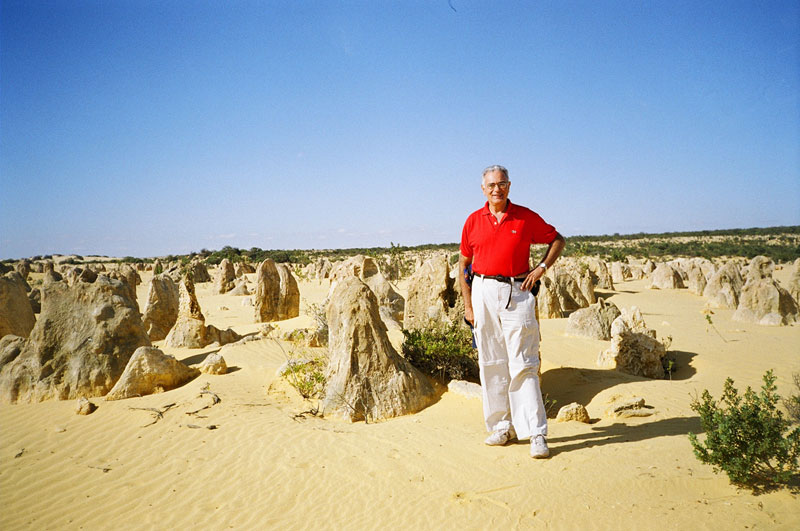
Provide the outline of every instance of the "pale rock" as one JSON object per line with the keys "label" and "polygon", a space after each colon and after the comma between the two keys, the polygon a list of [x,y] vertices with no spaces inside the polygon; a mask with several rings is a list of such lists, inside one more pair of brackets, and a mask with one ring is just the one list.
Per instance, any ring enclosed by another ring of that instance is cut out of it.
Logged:
{"label": "pale rock", "polygon": [[166,338],[169,332],[176,323],[179,311],[179,288],[168,274],[159,274],[152,277],[148,288],[147,297],[142,319],[145,328],[151,341],[158,341]]}
{"label": "pale rock", "polygon": [[482,389],[480,384],[463,380],[452,380],[447,384],[448,391],[468,398],[482,399]]}
{"label": "pale rock", "polygon": [[751,279],[755,280],[768,279],[772,279],[775,268],[775,264],[771,259],[760,255],[753,258],[743,270],[743,280],[746,282]]}
{"label": "pale rock", "polygon": [[613,283],[619,283],[627,281],[632,279],[632,274],[631,269],[629,265],[624,263],[615,261],[611,263],[610,271]]}
{"label": "pale rock", "polygon": [[243,296],[250,295],[250,292],[248,288],[246,279],[241,279],[233,290],[229,291],[230,295],[239,296]]}
{"label": "pale rock", "polygon": [[800,305],[800,258],[795,260],[793,267],[793,273],[791,278],[789,282],[789,291],[792,296],[797,304]]}
{"label": "pale rock", "polygon": [[[27,341],[6,343],[0,350],[0,359],[8,360],[0,369],[0,399],[4,402],[34,402],[49,399],[75,399],[81,396],[91,397],[105,395],[118,380],[133,352],[140,346],[149,346],[150,342],[140,317],[128,295],[129,291],[122,282],[99,275],[94,283],[78,282],[71,287],[64,282],[53,282],[42,285],[42,309],[41,314]],[[9,354],[6,349],[16,350],[17,354]]]}
{"label": "pale rock", "polygon": [[199,260],[195,260],[190,263],[188,267],[188,272],[191,276],[192,279],[195,284],[200,283],[209,282],[213,281],[205,264]]}
{"label": "pale rock", "polygon": [[195,294],[194,284],[188,276],[181,281],[179,288],[179,306],[178,317],[175,324],[166,337],[165,345],[169,347],[202,348],[210,344],[216,343],[222,345],[240,340],[241,336],[231,329],[221,330],[211,325],[205,326],[205,318],[201,310]]}
{"label": "pale rock", "polygon": [[256,291],[253,297],[255,313],[255,323],[275,321],[280,320],[279,313],[281,298],[281,278],[275,263],[272,259],[268,258],[258,265],[255,275],[256,281]]}
{"label": "pale rock", "polygon": [[77,401],[75,410],[76,414],[83,415],[88,415],[94,412],[97,408],[97,406],[85,397],[80,397]]}
{"label": "pale rock", "polygon": [[730,261],[719,269],[709,278],[706,286],[703,292],[703,297],[708,300],[710,307],[735,309],[738,307],[740,294],[744,283],[738,267],[734,262]]}
{"label": "pale rock", "polygon": [[255,268],[248,263],[242,262],[238,262],[235,267],[235,277],[240,278],[247,274],[255,273]]}
{"label": "pale rock", "polygon": [[387,325],[398,330],[403,327],[406,302],[403,298],[392,286],[381,272],[377,262],[372,258],[361,255],[357,255],[337,264],[330,273],[331,283],[331,294],[338,282],[349,276],[354,276],[366,283],[377,297],[382,318]]}
{"label": "pale rock", "polygon": [[559,298],[555,295],[553,280],[547,276],[543,276],[541,280],[540,289],[536,301],[539,319],[557,319],[563,317],[563,312],[561,307]]}
{"label": "pale rock", "polygon": [[593,277],[589,271],[585,271],[578,279],[578,284],[581,291],[588,304],[593,304],[597,302],[597,298],[595,292],[595,284]]}
{"label": "pale rock", "polygon": [[575,311],[569,316],[565,332],[568,335],[589,337],[594,339],[605,340],[611,339],[611,329],[612,323],[621,313],[619,309],[611,302],[605,302],[601,296],[596,304],[591,305],[586,308],[582,308]]}
{"label": "pale rock", "polygon": [[644,417],[654,415],[654,410],[652,407],[645,405],[645,399],[640,397],[636,397],[614,404],[607,409],[606,413],[606,417],[613,418],[621,418]]}
{"label": "pale rock", "polygon": [[293,318],[299,316],[300,294],[298,285],[293,273],[287,264],[279,264],[276,266],[279,276],[279,287],[278,320],[283,320]]}
{"label": "pale rock", "polygon": [[174,348],[201,348],[209,343],[206,334],[205,318],[196,297],[193,281],[187,277],[180,282],[179,289],[179,307],[178,316],[175,323],[167,335],[165,345]]}
{"label": "pale rock", "polygon": [[164,354],[160,349],[152,347],[139,347],[131,357],[121,377],[105,397],[106,400],[116,400],[147,395],[167,391],[179,387],[194,378],[199,374],[198,370],[187,366],[171,356]]}
{"label": "pale rock", "polygon": [[568,313],[578,309],[588,307],[589,303],[581,290],[579,285],[575,278],[568,273],[560,270],[554,269],[553,273],[548,273],[552,278],[553,282],[550,288],[555,296],[557,297],[562,311]]}
{"label": "pale rock", "polygon": [[226,362],[221,353],[218,352],[209,354],[199,366],[200,373],[218,375],[226,374],[228,369]]}
{"label": "pale rock", "polygon": [[679,289],[685,287],[683,280],[679,272],[671,265],[667,263],[659,263],[655,270],[651,273],[650,278],[651,282],[648,288],[653,289]]}
{"label": "pale rock", "polygon": [[741,291],[739,305],[732,317],[734,321],[758,323],[764,325],[771,325],[775,326],[791,324],[797,321],[800,310],[797,303],[786,289],[770,276],[762,276],[766,271],[757,268],[750,271],[746,282]]}
{"label": "pale rock", "polygon": [[[438,323],[448,323],[455,318],[457,303],[460,299],[459,294],[459,285],[451,276],[446,254],[437,254],[420,265],[409,279],[405,307],[404,327],[409,330],[423,328],[431,322]],[[463,309],[463,299],[461,303]]]}
{"label": "pale rock", "polygon": [[223,259],[218,266],[214,279],[213,291],[218,294],[222,294],[226,293],[235,287],[235,270],[233,264],[227,259]]}
{"label": "pale rock", "polygon": [[664,344],[657,340],[655,331],[647,328],[639,310],[635,306],[630,310],[623,308],[621,315],[614,320],[611,329],[611,347],[600,353],[596,364],[603,368],[613,369],[630,374],[652,378],[663,378],[664,374],[662,360],[666,353]]}
{"label": "pale rock", "polygon": [[36,320],[33,309],[26,293],[24,279],[16,270],[0,277],[0,337],[10,334],[15,336],[28,337],[35,324]]}
{"label": "pale rock", "polygon": [[430,405],[435,399],[435,393],[428,379],[397,353],[388,338],[386,327],[380,317],[377,298],[370,288],[357,277],[346,277],[338,283],[327,309],[327,321],[329,325],[329,344],[330,362],[326,372],[327,387],[323,405],[325,413],[355,421],[363,419],[375,420],[413,413]]}
{"label": "pale rock", "polygon": [[687,286],[689,291],[694,294],[702,296],[703,293],[707,284],[707,280],[705,275],[701,266],[695,263],[691,263],[687,268]]}
{"label": "pale rock", "polygon": [[578,403],[574,402],[560,408],[556,417],[556,421],[559,422],[575,421],[583,423],[589,423],[591,419],[585,407]]}

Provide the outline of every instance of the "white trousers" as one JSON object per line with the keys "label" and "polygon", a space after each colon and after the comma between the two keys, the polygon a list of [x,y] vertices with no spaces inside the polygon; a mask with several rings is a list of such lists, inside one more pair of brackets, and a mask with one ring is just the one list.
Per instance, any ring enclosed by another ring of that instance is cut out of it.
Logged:
{"label": "white trousers", "polygon": [[[513,426],[519,439],[526,439],[536,435],[547,435],[547,420],[538,377],[539,359],[539,329],[535,314],[535,298],[531,291],[520,291],[521,282],[514,281],[512,285],[475,276],[472,285],[472,304],[475,320],[474,331],[479,354],[480,376],[482,387],[484,417],[487,430],[491,432]],[[507,309],[508,297],[511,290],[511,300]]]}

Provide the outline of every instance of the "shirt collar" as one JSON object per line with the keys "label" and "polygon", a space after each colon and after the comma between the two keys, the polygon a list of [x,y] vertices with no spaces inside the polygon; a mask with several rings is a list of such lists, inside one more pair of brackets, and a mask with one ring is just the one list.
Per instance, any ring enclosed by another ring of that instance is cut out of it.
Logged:
{"label": "shirt collar", "polygon": [[[505,213],[506,216],[511,216],[516,207],[508,198],[507,200],[507,207]],[[488,201],[486,201],[483,210],[483,215],[492,215],[490,210]]]}

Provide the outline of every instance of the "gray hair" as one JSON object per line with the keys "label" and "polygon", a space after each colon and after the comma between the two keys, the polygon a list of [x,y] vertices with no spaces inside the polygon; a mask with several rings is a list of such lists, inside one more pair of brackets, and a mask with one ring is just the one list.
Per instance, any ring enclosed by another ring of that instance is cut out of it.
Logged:
{"label": "gray hair", "polygon": [[504,167],[500,165],[492,165],[484,169],[482,174],[482,178],[484,177],[489,173],[497,171],[501,172],[506,180],[509,180],[508,170]]}

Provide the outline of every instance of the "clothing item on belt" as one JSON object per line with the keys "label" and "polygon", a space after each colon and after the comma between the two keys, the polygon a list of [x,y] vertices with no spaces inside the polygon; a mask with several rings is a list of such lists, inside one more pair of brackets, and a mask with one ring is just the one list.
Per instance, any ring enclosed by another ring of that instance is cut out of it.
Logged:
{"label": "clothing item on belt", "polygon": [[[501,275],[486,275],[478,273],[473,274],[484,279],[490,279],[513,286],[513,282],[516,281],[522,283],[527,277],[527,272],[524,276],[508,277]],[[537,280],[530,292],[535,296],[538,295],[541,283],[541,280]],[[512,291],[509,291],[509,298],[505,307],[507,310],[511,300]]]}

